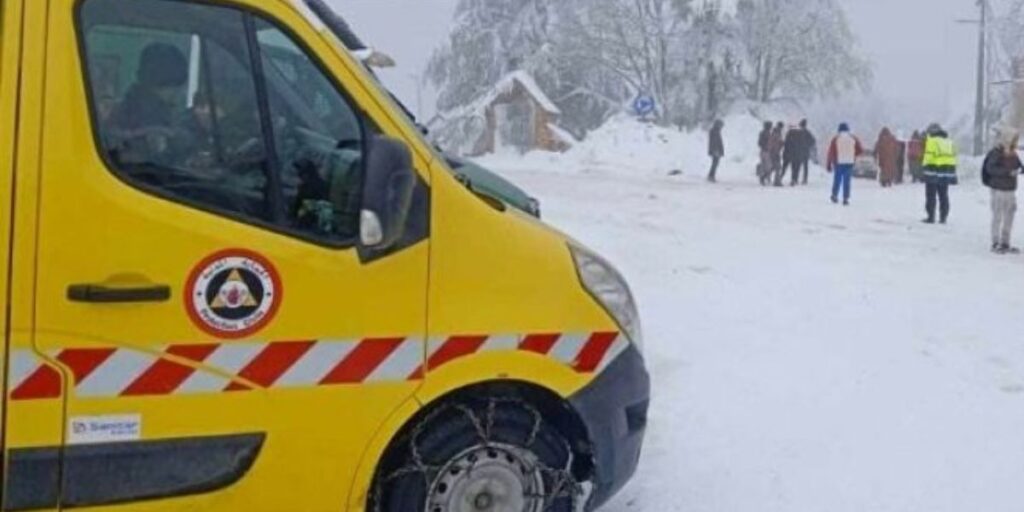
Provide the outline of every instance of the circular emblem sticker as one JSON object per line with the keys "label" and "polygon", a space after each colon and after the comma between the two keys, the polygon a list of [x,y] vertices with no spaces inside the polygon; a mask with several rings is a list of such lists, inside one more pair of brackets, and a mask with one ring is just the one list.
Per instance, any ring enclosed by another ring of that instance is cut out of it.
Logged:
{"label": "circular emblem sticker", "polygon": [[283,289],[277,271],[267,259],[251,250],[229,249],[211,255],[197,265],[188,278],[185,289],[185,305],[190,318],[200,329],[214,336],[231,339],[247,337],[259,331],[272,320],[281,302]]}

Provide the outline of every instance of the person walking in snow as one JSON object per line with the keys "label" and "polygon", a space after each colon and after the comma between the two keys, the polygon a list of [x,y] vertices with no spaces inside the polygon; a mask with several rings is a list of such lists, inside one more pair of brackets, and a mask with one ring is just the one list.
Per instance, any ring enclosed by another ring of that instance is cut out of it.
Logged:
{"label": "person walking in snow", "polygon": [[717,182],[717,171],[721,160],[725,154],[724,139],[723,141],[722,131],[725,123],[721,120],[716,120],[713,125],[709,133],[709,155],[712,161],[710,171],[707,180],[712,183]]}
{"label": "person walking in snow", "polygon": [[760,132],[758,142],[760,153],[760,160],[757,171],[757,174],[761,185],[765,186],[769,184],[771,169],[771,160],[770,145],[772,134],[772,123],[766,121],[763,126],[763,130]]}
{"label": "person walking in snow", "polygon": [[[816,144],[816,140],[807,127],[809,122],[805,119],[799,123],[799,127],[790,131],[787,135],[785,152],[789,157],[793,169],[792,173],[791,186],[797,186],[801,180],[801,171],[802,173],[802,182],[805,186],[808,182],[809,166],[812,153]],[[785,167],[782,174],[785,175]]]}
{"label": "person walking in snow", "polygon": [[897,182],[898,168],[897,170],[900,149],[899,142],[889,129],[885,126],[880,133],[875,146],[875,157],[880,170],[880,182],[882,187],[890,187]]}
{"label": "person walking in snow", "polygon": [[798,130],[795,126],[791,126],[787,131],[784,139],[782,157],[782,167],[781,171],[776,177],[775,186],[782,186],[782,183],[788,171],[791,169],[794,176],[797,174],[796,165],[796,154],[798,143]]}
{"label": "person walking in snow", "polygon": [[771,174],[775,176],[774,182],[775,186],[782,187],[782,178],[781,174],[783,169],[782,160],[784,145],[784,132],[785,126],[783,122],[778,122],[772,131],[769,141],[769,149],[771,160]]}
{"label": "person walking in snow", "polygon": [[957,168],[958,164],[958,156],[956,146],[939,124],[933,124],[929,127],[927,137],[924,144],[923,169],[923,179],[926,185],[926,203],[925,207],[927,215],[923,222],[927,224],[935,224],[937,206],[939,215],[938,219],[943,225],[947,222],[951,208],[949,196],[949,186],[958,184]]}
{"label": "person walking in snow", "polygon": [[992,227],[992,252],[999,254],[1019,254],[1020,250],[1010,244],[1017,203],[1016,192],[1018,184],[1018,176],[1024,168],[1018,154],[1019,134],[1015,130],[1007,129],[1001,133],[999,142],[986,156],[982,169],[982,182],[991,189]]}
{"label": "person walking in snow", "polygon": [[863,154],[863,147],[859,139],[850,133],[850,127],[846,122],[839,124],[838,133],[832,140],[829,148],[827,162],[827,170],[834,175],[831,199],[832,203],[838,203],[841,189],[843,194],[843,204],[848,206],[850,201],[853,170],[857,158]]}
{"label": "person walking in snow", "polygon": [[907,142],[905,141],[897,139],[899,151],[898,152],[896,184],[900,185],[904,183],[906,166]]}

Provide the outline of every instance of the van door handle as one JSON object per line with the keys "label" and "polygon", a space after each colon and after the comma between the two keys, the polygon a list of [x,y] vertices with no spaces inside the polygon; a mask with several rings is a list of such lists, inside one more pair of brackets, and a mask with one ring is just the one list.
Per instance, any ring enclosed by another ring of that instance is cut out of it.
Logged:
{"label": "van door handle", "polygon": [[125,303],[148,302],[167,302],[171,297],[171,288],[166,285],[148,285],[136,287],[113,287],[96,284],[76,284],[68,286],[67,293],[67,299],[73,302],[96,303]]}

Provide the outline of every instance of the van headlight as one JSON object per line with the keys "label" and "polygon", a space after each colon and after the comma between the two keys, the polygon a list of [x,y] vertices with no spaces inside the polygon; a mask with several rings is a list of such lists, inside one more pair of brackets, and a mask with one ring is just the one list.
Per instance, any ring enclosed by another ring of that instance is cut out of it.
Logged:
{"label": "van headlight", "polygon": [[570,248],[582,285],[618,324],[621,330],[639,349],[642,345],[642,332],[640,319],[634,298],[626,281],[615,268],[601,257],[588,249],[570,244]]}

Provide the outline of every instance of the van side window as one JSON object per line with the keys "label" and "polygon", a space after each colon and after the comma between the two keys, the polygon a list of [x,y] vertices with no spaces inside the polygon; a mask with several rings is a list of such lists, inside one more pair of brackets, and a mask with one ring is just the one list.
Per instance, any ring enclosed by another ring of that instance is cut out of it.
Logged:
{"label": "van side window", "polygon": [[80,13],[82,41],[98,142],[106,162],[124,180],[147,191],[200,208],[333,245],[348,245],[357,238],[359,205],[362,189],[364,131],[367,124],[327,74],[290,35],[250,12],[177,0],[84,0]]}
{"label": "van side window", "polygon": [[243,15],[231,9],[156,0],[89,0],[83,5],[82,18],[90,83],[101,146],[108,161],[125,179],[175,199],[260,220],[272,220],[267,157]]}

